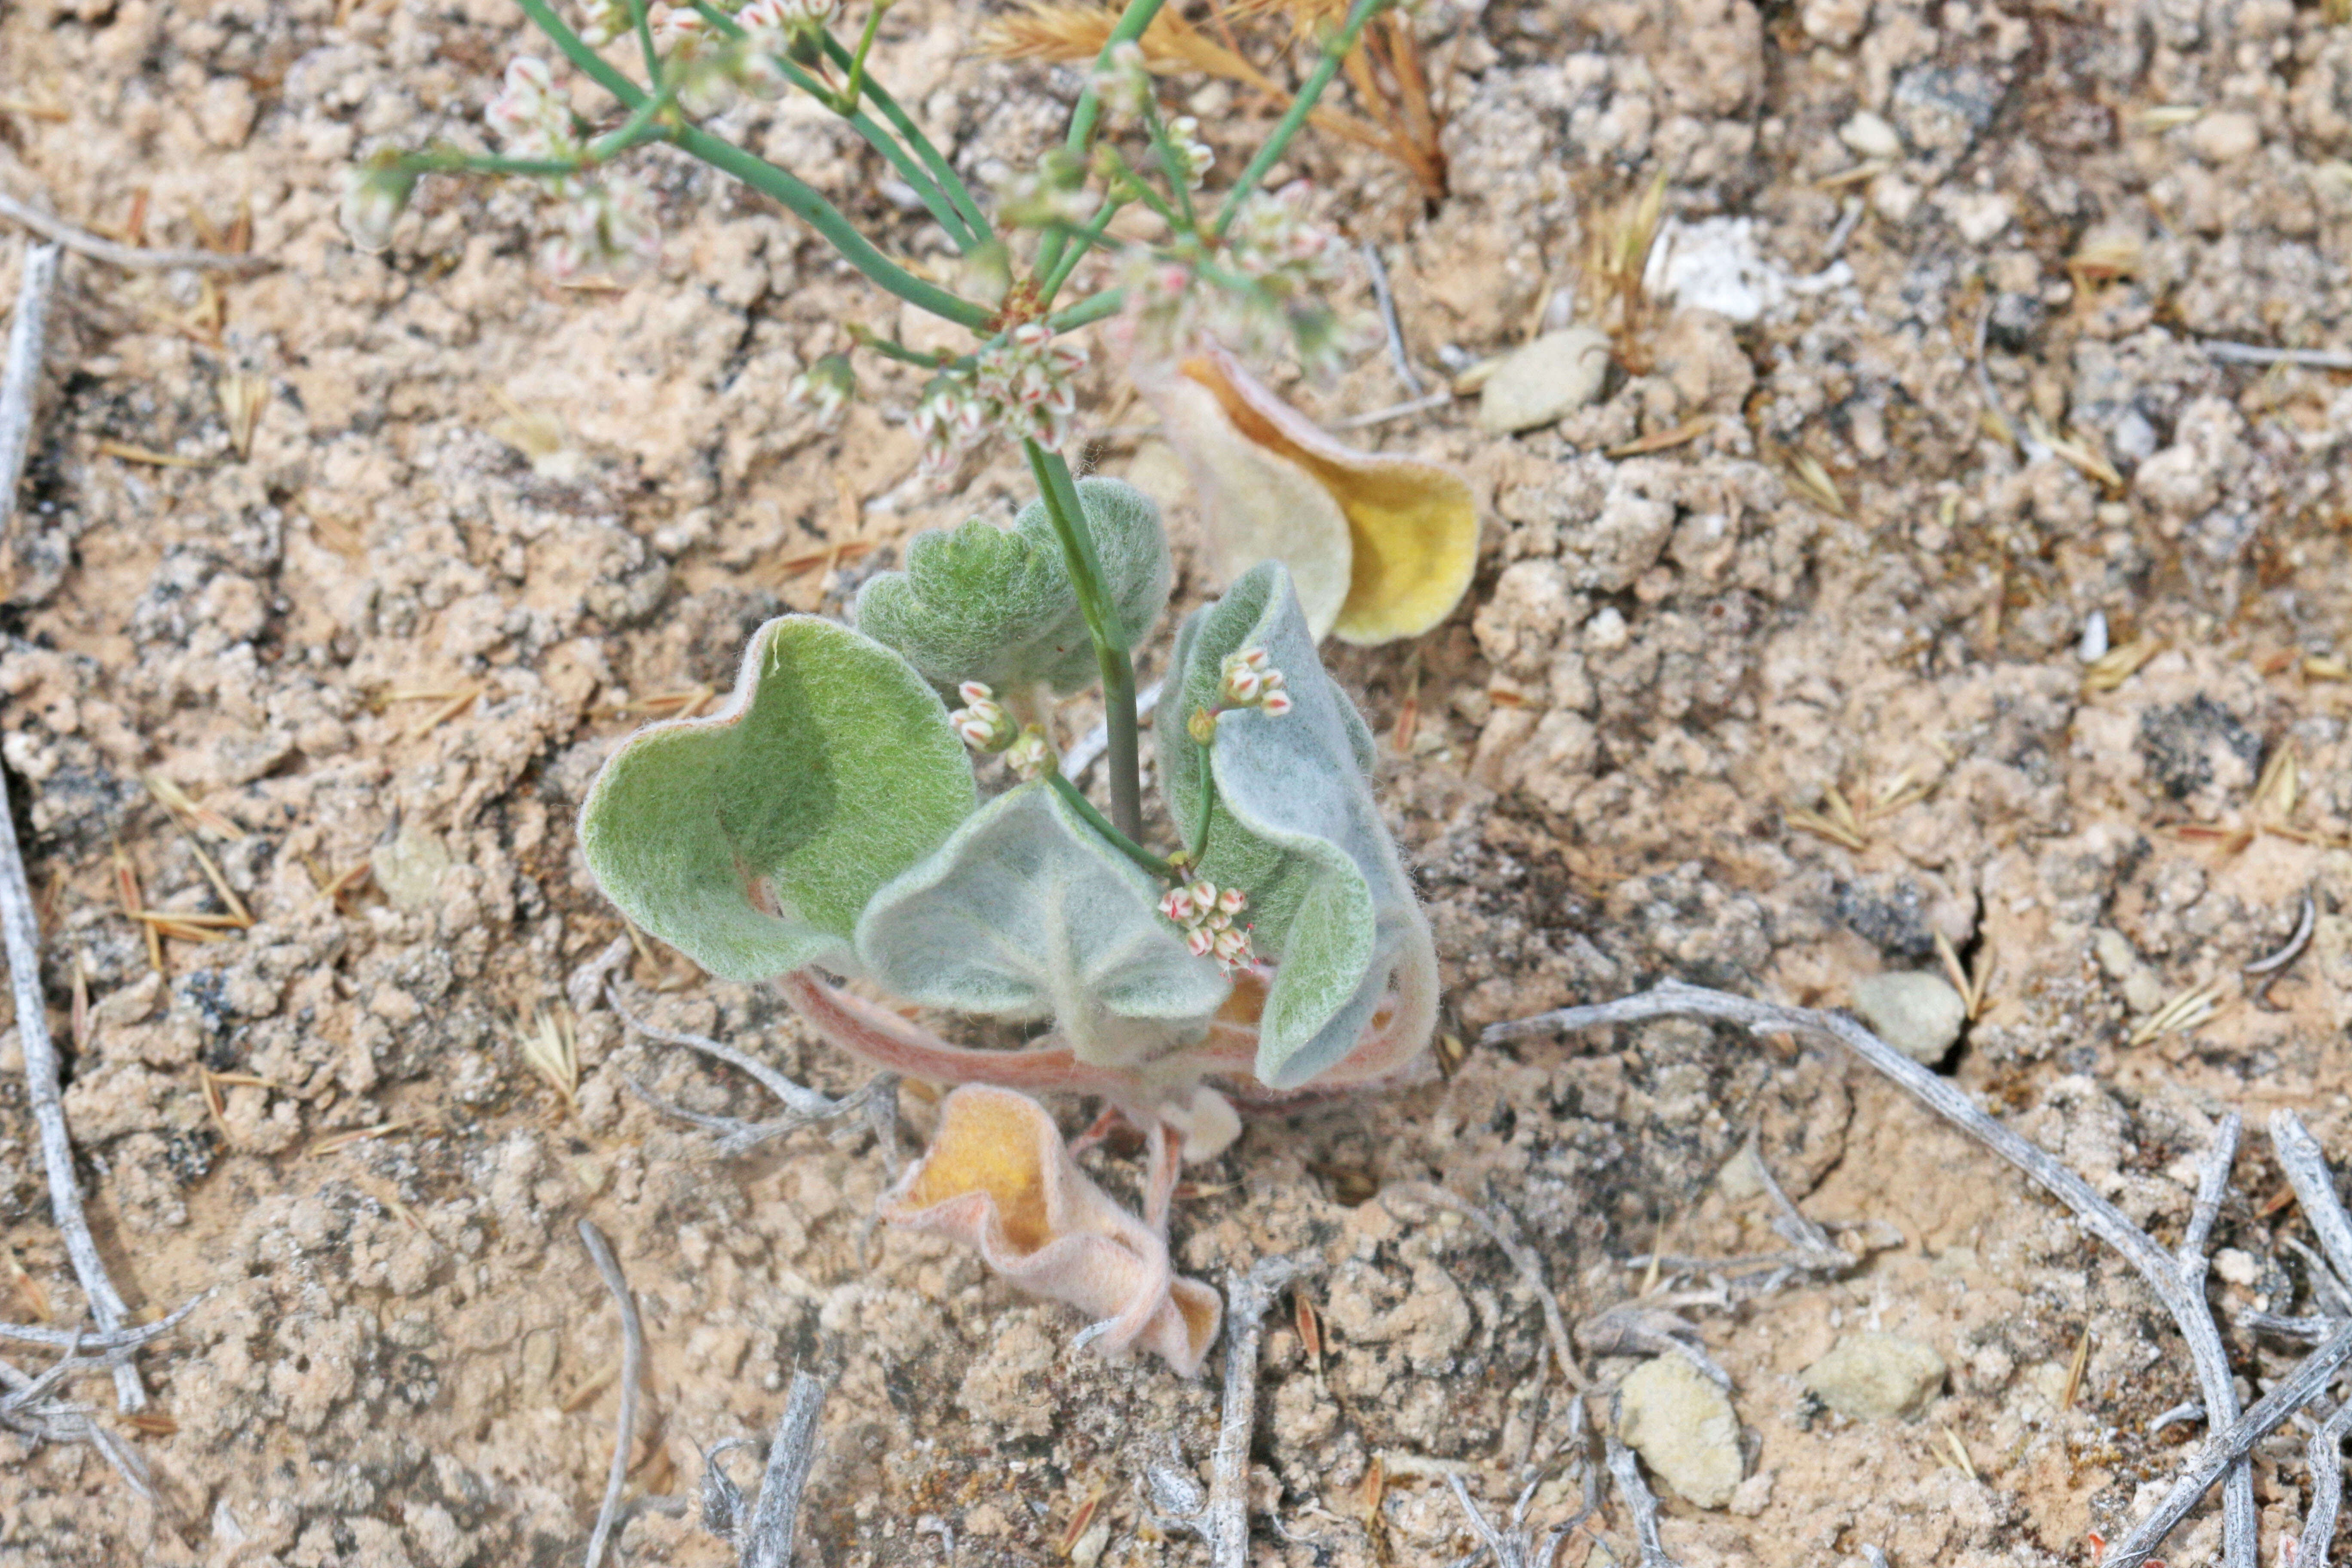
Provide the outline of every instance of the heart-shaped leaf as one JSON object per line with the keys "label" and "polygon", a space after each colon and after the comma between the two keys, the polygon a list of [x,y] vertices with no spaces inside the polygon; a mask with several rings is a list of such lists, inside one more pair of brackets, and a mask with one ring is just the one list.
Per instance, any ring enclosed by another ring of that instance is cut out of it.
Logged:
{"label": "heart-shaped leaf", "polygon": [[634,735],[605,763],[583,808],[579,838],[589,867],[608,896],[634,921],[721,978],[746,981],[775,976],[821,958],[840,962],[874,891],[937,847],[974,809],[977,795],[968,755],[934,690],[898,655],[859,633],[815,617],[793,615],[768,622],[751,637],[730,702],[714,717],[655,725]]}
{"label": "heart-shaped leaf", "polygon": [[1213,962],[1192,955],[1157,906],[1160,885],[1105,841],[1046,784],[1021,786],[987,803],[929,857],[877,893],[858,924],[857,943],[866,974],[897,996],[926,1005],[1017,1020],[1055,1019],[1078,1060],[1102,1066],[1139,1065],[1201,1038],[1230,989]]}
{"label": "heart-shaped leaf", "polygon": [[[1408,965],[1432,984],[1412,989],[1433,995],[1432,940],[1368,784],[1372,739],[1351,701],[1323,671],[1303,612],[1283,565],[1269,561],[1246,573],[1223,599],[1187,618],[1171,664],[1181,685],[1161,700],[1165,719],[1157,728],[1162,785],[1170,815],[1200,854],[1199,872],[1215,884],[1245,891],[1255,949],[1277,963],[1260,1019],[1255,1077],[1273,1089],[1290,1089],[1309,1081],[1349,1055],[1398,975]],[[1218,704],[1226,656],[1256,647],[1284,674],[1291,709],[1278,716],[1253,707],[1224,711],[1207,747],[1193,742],[1182,720]]]}
{"label": "heart-shaped leaf", "polygon": [[[1009,693],[1043,681],[1063,694],[1085,689],[1097,678],[1097,662],[1051,520],[1042,500],[1024,509],[1010,531],[976,519],[950,531],[929,530],[918,534],[908,548],[906,571],[881,574],[868,580],[856,597],[858,628],[901,652],[934,685],[944,690],[975,679]],[[1113,605],[1130,651],[1164,610],[1172,575],[1167,542],[1155,503],[1122,481],[1097,479],[1076,486]]]}

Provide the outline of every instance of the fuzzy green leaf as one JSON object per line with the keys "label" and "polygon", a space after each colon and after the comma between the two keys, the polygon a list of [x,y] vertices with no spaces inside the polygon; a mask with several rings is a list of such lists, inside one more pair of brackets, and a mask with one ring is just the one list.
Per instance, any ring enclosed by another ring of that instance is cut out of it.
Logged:
{"label": "fuzzy green leaf", "polygon": [[813,616],[790,616],[765,623],[748,646],[733,698],[715,717],[655,725],[634,735],[604,765],[583,809],[579,841],[603,889],[633,921],[722,978],[750,982],[846,954],[860,915],[877,889],[932,850],[974,809],[977,796],[969,758],[938,697],[901,657],[855,631]]}
{"label": "fuzzy green leaf", "polygon": [[[881,574],[868,580],[856,597],[858,628],[901,652],[933,685],[949,691],[964,680],[980,680],[1005,693],[1042,682],[1065,694],[1085,689],[1097,679],[1097,662],[1050,517],[1042,500],[1025,508],[1009,531],[975,519],[951,531],[926,530],[909,543],[906,571]],[[1172,576],[1168,546],[1156,506],[1146,495],[1121,481],[1096,478],[1076,487],[1129,652],[1164,610]]]}
{"label": "fuzzy green leaf", "polygon": [[1230,989],[1213,961],[1193,956],[1156,905],[1162,889],[1087,826],[1045,783],[1024,785],[989,802],[931,856],[877,893],[858,925],[857,942],[866,973],[896,995],[917,1003],[1023,1021],[1055,1019],[1080,1060],[1105,1066],[1137,1065],[1200,1038]]}
{"label": "fuzzy green leaf", "polygon": [[[1365,776],[1372,759],[1370,732],[1352,703],[1323,670],[1303,611],[1282,565],[1266,562],[1243,575],[1223,599],[1187,618],[1171,665],[1181,679],[1163,699],[1159,737],[1161,782],[1170,816],[1201,854],[1200,873],[1220,887],[1237,886],[1248,893],[1254,945],[1277,966],[1261,1019],[1255,1076],[1273,1089],[1297,1088],[1330,1068],[1352,1049],[1402,964],[1420,962],[1430,938]],[[1261,647],[1285,678],[1292,710],[1279,718],[1252,708],[1223,712],[1208,748],[1192,742],[1182,721],[1216,703],[1226,656]],[[1203,766],[1216,785],[1205,823],[1202,812]]]}

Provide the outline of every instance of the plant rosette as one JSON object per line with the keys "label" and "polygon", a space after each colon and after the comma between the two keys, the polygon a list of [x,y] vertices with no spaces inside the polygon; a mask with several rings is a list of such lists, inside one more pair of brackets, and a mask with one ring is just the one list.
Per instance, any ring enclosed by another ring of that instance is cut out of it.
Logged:
{"label": "plant rosette", "polygon": [[[887,1072],[956,1086],[932,1149],[884,1204],[887,1217],[963,1239],[1016,1284],[1097,1312],[1107,1354],[1148,1347],[1189,1373],[1214,1333],[1213,1296],[1168,1268],[1166,1221],[1180,1161],[1213,1158],[1239,1133],[1237,1109],[1272,1109],[1397,1077],[1425,1049],[1434,1026],[1438,984],[1432,938],[1371,794],[1372,739],[1352,703],[1325,671],[1287,570],[1269,561],[1179,629],[1157,729],[1160,788],[1182,845],[1166,859],[1121,835],[1061,773],[1048,736],[1049,697],[1082,689],[1108,637],[1123,657],[1163,615],[1171,584],[1166,541],[1151,501],[1117,480],[1077,484],[1074,520],[1036,502],[1008,530],[982,521],[916,537],[899,571],[867,583],[854,627],[804,615],[771,620],[751,637],[733,696],[719,713],[643,729],[608,759],[582,808],[580,843],[598,884],[629,918],[724,980],[773,981],[820,1036]],[[1091,1095],[1145,1131],[1151,1152],[1141,1219],[1117,1209],[1074,1164],[1045,1112],[1022,1097],[1047,1093]],[[895,1010],[903,1005],[1045,1027],[1034,1044],[1009,1051],[956,1046]],[[1016,783],[983,798],[973,754],[1001,754]],[[1084,538],[1082,595],[1059,523]]]}

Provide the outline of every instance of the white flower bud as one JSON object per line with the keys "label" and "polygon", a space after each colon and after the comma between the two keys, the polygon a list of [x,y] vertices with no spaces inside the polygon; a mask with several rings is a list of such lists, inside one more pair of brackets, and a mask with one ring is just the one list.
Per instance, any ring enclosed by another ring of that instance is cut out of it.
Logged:
{"label": "white flower bud", "polygon": [[341,226],[355,247],[367,252],[381,252],[389,247],[394,227],[407,205],[416,175],[384,162],[345,168],[340,174],[343,188],[339,215]]}
{"label": "white flower bud", "polygon": [[1004,752],[1005,761],[1016,776],[1026,782],[1042,778],[1058,769],[1058,757],[1039,727],[1032,725],[1022,731],[1019,738]]}

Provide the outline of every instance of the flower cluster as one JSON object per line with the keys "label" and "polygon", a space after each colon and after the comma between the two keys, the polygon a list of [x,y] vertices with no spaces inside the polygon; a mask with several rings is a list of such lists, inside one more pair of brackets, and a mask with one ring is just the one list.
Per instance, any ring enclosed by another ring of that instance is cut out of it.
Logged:
{"label": "flower cluster", "polygon": [[486,105],[485,119],[510,154],[519,158],[560,161],[577,158],[583,150],[579,123],[570,106],[568,94],[544,61],[531,56],[520,56],[510,61],[504,75],[501,91]]}
{"label": "flower cluster", "polygon": [[[763,38],[774,34],[788,38],[825,26],[837,13],[840,0],[750,0],[737,14],[737,20],[753,38]],[[772,46],[779,49],[784,46],[779,41]]]}
{"label": "flower cluster", "polygon": [[1014,743],[1019,732],[1017,725],[995,698],[992,688],[983,682],[967,681],[961,684],[957,692],[967,705],[950,713],[950,725],[972,749],[985,752],[1002,752]]}
{"label": "flower cluster", "polygon": [[1288,713],[1292,705],[1282,671],[1270,666],[1263,647],[1251,647],[1228,656],[1221,665],[1220,708],[1259,707],[1271,716],[1279,717]]}
{"label": "flower cluster", "polygon": [[856,376],[849,359],[839,353],[829,353],[821,357],[789,381],[784,395],[788,405],[812,409],[819,428],[828,430],[837,425],[847,405],[856,394]]}
{"label": "flower cluster", "polygon": [[629,32],[634,24],[626,0],[582,0],[580,36],[591,47],[599,48]]}
{"label": "flower cluster", "polygon": [[1002,753],[1010,770],[1024,782],[1037,780],[1058,769],[1059,758],[1039,724],[1018,726],[986,683],[967,680],[959,686],[958,693],[967,706],[950,711],[950,726],[974,750],[988,753]]}
{"label": "flower cluster", "polygon": [[1043,228],[1057,226],[1076,226],[1087,221],[1098,208],[1101,195],[1086,184],[1087,166],[1058,147],[1045,153],[1034,170],[1018,173],[1001,188],[998,204],[1000,222],[1009,227]]}
{"label": "flower cluster", "polygon": [[[660,234],[651,191],[633,176],[614,173],[589,174],[585,166],[587,149],[581,122],[571,108],[565,86],[539,58],[522,55],[509,63],[499,93],[486,106],[485,120],[513,157],[583,163],[580,173],[548,176],[544,182],[558,202],[554,229],[540,248],[541,264],[551,275],[566,279],[585,271],[633,272],[650,263],[659,252]],[[380,203],[370,205],[365,193],[356,189],[347,196],[346,225],[358,237],[380,214]]]}
{"label": "flower cluster", "polygon": [[[1171,253],[1134,247],[1124,257],[1117,280],[1126,295],[1123,313],[1113,331],[1125,353],[1145,361],[1180,359],[1196,352],[1201,339],[1213,340],[1250,357],[1287,350],[1313,374],[1333,369],[1351,350],[1359,332],[1321,300],[1347,267],[1348,249],[1338,235],[1308,221],[1304,211],[1308,184],[1300,180],[1275,193],[1255,193],[1244,201],[1220,248],[1188,250],[1182,239]],[[1195,145],[1202,159],[1212,156],[1205,145],[1189,142],[1189,131],[1178,146]]]}
{"label": "flower cluster", "polygon": [[1170,145],[1179,168],[1175,173],[1181,175],[1189,190],[1198,191],[1202,187],[1207,174],[1215,163],[1214,152],[1199,135],[1199,121],[1195,116],[1182,115],[1171,120],[1167,128]]}
{"label": "flower cluster", "polygon": [[1312,188],[1309,181],[1295,180],[1276,192],[1255,191],[1244,198],[1225,235],[1226,260],[1234,268],[1286,299],[1328,289],[1343,278],[1347,257],[1346,244],[1336,233],[1309,222],[1304,210]]}
{"label": "flower cluster", "polygon": [[1140,119],[1151,100],[1152,91],[1147,60],[1140,45],[1130,38],[1110,46],[1091,79],[1099,102],[1114,122]]}
{"label": "flower cluster", "polygon": [[1235,926],[1234,918],[1248,909],[1248,899],[1241,889],[1231,887],[1220,889],[1204,879],[1172,888],[1160,902],[1160,913],[1185,930],[1187,947],[1196,957],[1213,957],[1228,975],[1249,966],[1254,962],[1248,927]]}
{"label": "flower cluster", "polygon": [[1077,402],[1073,377],[1087,360],[1083,349],[1055,339],[1050,328],[1034,321],[1013,328],[1002,342],[980,353],[969,373],[945,372],[927,386],[914,412],[913,424],[923,443],[922,465],[937,484],[946,485],[961,458],[992,434],[1031,439],[1050,449],[1067,445]]}
{"label": "flower cluster", "polygon": [[650,191],[635,177],[614,174],[597,180],[578,176],[562,181],[555,189],[562,200],[557,213],[556,230],[541,246],[541,264],[551,276],[563,279],[589,270],[627,274],[650,265],[658,256],[661,236]]}

